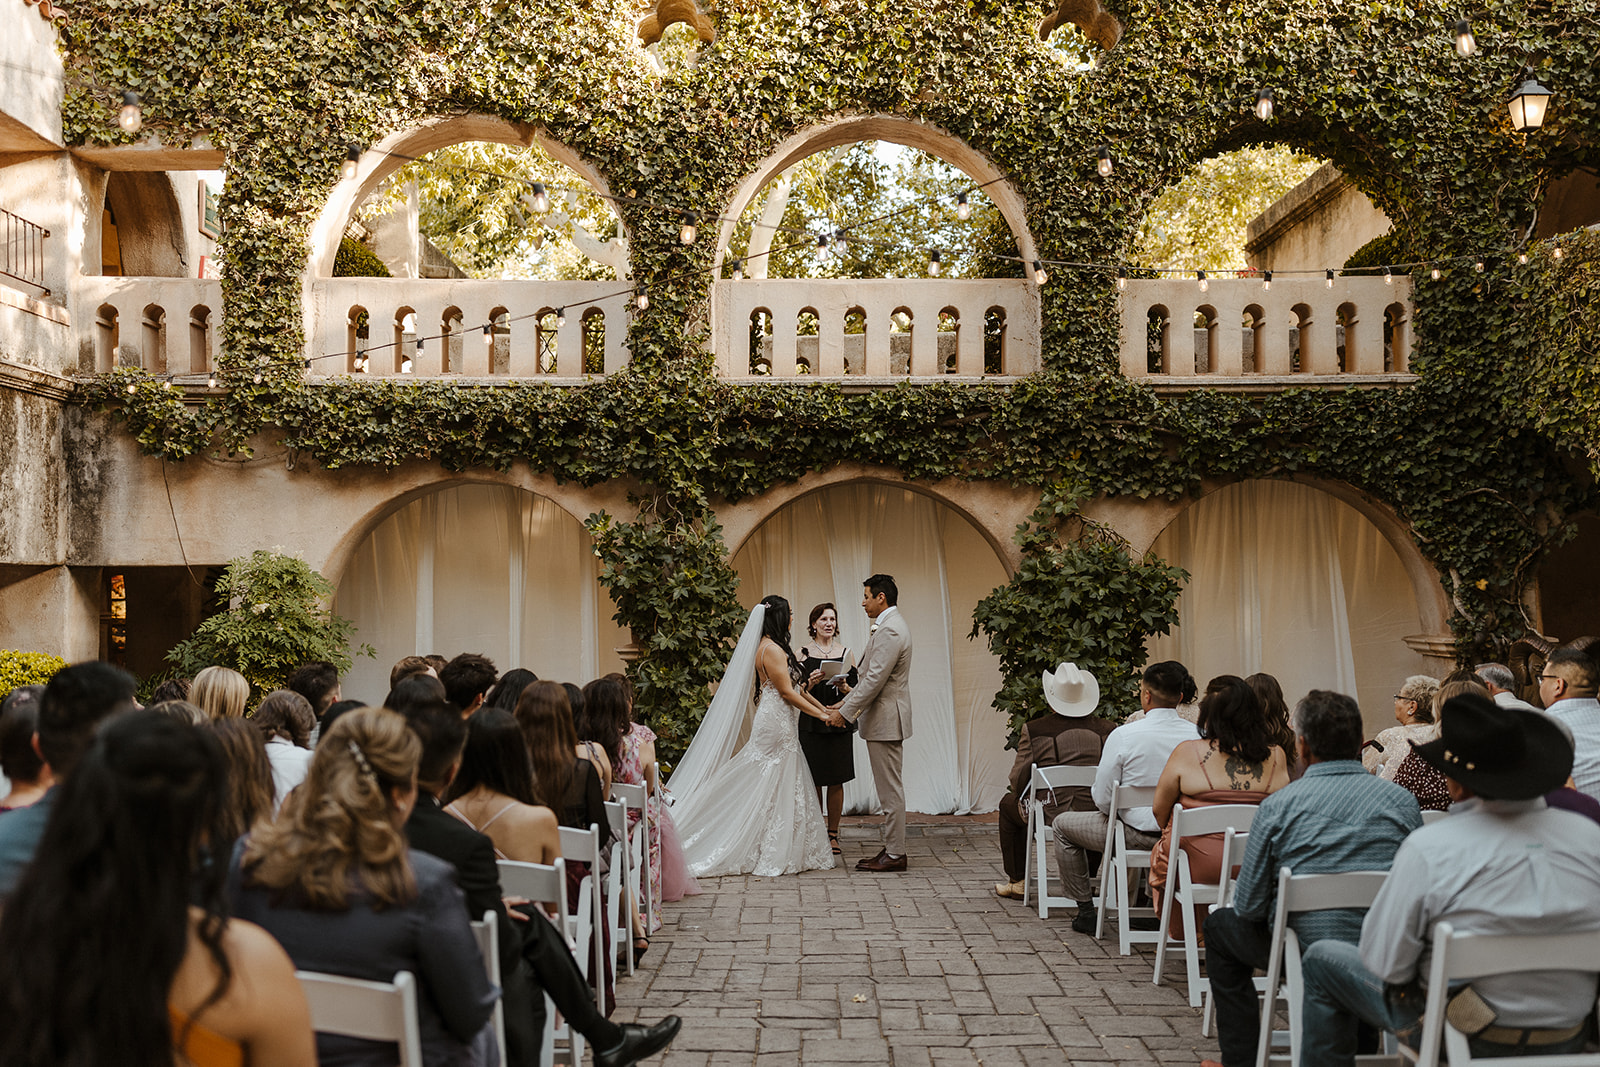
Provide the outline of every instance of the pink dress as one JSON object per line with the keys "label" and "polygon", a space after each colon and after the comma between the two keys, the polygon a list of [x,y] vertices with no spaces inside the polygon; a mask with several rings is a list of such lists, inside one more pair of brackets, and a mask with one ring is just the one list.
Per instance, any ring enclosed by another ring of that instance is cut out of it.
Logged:
{"label": "pink dress", "polygon": [[[677,832],[669,811],[661,802],[659,796],[651,795],[648,800],[651,822],[649,845],[649,869],[652,899],[659,901],[677,901],[688,895],[697,895],[702,891],[688,869]],[[622,740],[620,761],[614,769],[616,781],[643,786],[645,779],[640,753],[641,746],[656,741],[656,735],[649,727],[635,722]],[[630,826],[638,820],[637,811],[629,809]],[[658,914],[652,923],[651,933],[661,926]]]}

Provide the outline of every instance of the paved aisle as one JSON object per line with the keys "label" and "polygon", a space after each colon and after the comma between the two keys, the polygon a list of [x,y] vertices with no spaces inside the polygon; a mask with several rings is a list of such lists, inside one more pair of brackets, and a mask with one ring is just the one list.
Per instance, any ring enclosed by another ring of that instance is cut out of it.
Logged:
{"label": "paved aisle", "polygon": [[1215,1040],[1200,1038],[1199,1011],[1188,1007],[1181,982],[1153,986],[1149,952],[1124,958],[1070,929],[1070,911],[1039,921],[1036,912],[993,896],[992,884],[1001,878],[993,816],[912,823],[908,842],[911,866],[905,874],[856,873],[852,865],[880,847],[876,821],[846,819],[842,868],[777,879],[729,878],[704,882],[705,894],[667,906],[665,922],[638,974],[619,981],[617,1020],[653,1020],[672,1011],[685,1017],[684,1030],[665,1058],[665,1067],[786,1067],[841,1063],[892,1063],[896,1067],[1127,1062],[1197,1066],[1202,1057],[1216,1058]]}

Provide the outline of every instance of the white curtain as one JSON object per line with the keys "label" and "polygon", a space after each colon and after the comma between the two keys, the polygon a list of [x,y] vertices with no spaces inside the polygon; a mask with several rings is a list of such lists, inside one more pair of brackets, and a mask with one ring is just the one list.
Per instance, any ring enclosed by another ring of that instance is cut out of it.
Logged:
{"label": "white curtain", "polygon": [[1413,587],[1396,552],[1373,524],[1345,502],[1312,487],[1284,481],[1264,480],[1232,484],[1187,508],[1157,539],[1153,550],[1164,559],[1189,571],[1192,577],[1178,603],[1180,622],[1171,634],[1148,642],[1152,660],[1175,659],[1186,665],[1202,687],[1214,675],[1266,672],[1277,677],[1291,706],[1311,688],[1331,689],[1357,697],[1369,732],[1392,724],[1392,695],[1407,675],[1428,672],[1427,664],[1401,640],[1422,630]]}
{"label": "white curtain", "polygon": [[[980,533],[954,511],[921,494],[885,485],[853,484],[820,490],[788,505],[762,525],[734,558],[746,607],[772,592],[788,598],[794,611],[792,643],[797,650],[807,640],[806,622],[813,605],[829,600],[837,606],[842,640],[858,658],[868,635],[868,620],[860,608],[862,580],[876,572],[893,574],[900,590],[899,607],[910,628],[913,644],[912,701],[915,728],[904,749],[907,810],[930,813],[968,813],[994,810],[1005,790],[1010,759],[1005,747],[1006,722],[991,706],[1001,681],[998,663],[981,640],[967,640],[976,602],[1007,580],[1002,563]],[[875,811],[876,800],[865,745],[856,738],[855,780],[846,787],[846,811]]]}
{"label": "white curtain", "polygon": [[443,490],[410,503],[380,524],[357,550],[339,583],[334,608],[358,626],[352,642],[374,645],[376,658],[358,658],[343,683],[344,695],[377,704],[386,696],[391,665],[406,655],[437,652],[448,657],[466,651],[486,654],[502,672],[521,666],[544,678],[581,684],[623,666],[614,650],[628,642],[629,636],[611,620],[613,605],[597,580],[597,563],[590,538],[579,522],[548,499],[512,487],[470,485]]}

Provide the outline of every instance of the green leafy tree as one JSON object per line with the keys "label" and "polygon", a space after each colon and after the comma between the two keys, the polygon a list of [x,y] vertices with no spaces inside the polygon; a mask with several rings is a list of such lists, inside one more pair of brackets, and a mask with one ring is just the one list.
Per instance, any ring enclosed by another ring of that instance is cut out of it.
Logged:
{"label": "green leafy tree", "polygon": [[7,650],[0,650],[0,698],[19,686],[47,684],[54,674],[67,665],[64,659],[44,653]]}
{"label": "green leafy tree", "polygon": [[1177,600],[1188,574],[1151,556],[1138,561],[1130,555],[1127,543],[1108,527],[1082,516],[1079,508],[1090,493],[1082,487],[1059,484],[1044,490],[1039,507],[1014,535],[1022,550],[1022,564],[1011,581],[977,603],[971,637],[984,633],[990,650],[1000,659],[1005,680],[993,704],[1010,722],[1009,744],[1015,746],[1023,724],[1043,711],[1040,674],[1066,660],[1093,673],[1100,684],[1101,702],[1096,714],[1117,719],[1137,707],[1135,673],[1146,661],[1145,641],[1151,634],[1165,634],[1177,620]]}
{"label": "green leafy tree", "polygon": [[[203,621],[193,635],[173,648],[166,657],[181,674],[192,676],[211,664],[232,668],[245,676],[257,694],[281,687],[294,670],[309,660],[331,661],[343,674],[352,664],[350,642],[355,626],[325,606],[335,592],[331,584],[299,557],[259,549],[249,556],[230,560],[215,592],[228,607]],[[369,657],[375,654],[371,647],[363,644],[355,652]]]}

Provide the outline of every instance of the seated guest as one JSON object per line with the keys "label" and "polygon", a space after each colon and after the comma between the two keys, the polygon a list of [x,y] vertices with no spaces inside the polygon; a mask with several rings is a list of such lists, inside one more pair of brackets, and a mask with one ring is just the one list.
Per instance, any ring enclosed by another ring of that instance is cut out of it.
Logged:
{"label": "seated guest", "polygon": [[222,828],[219,839],[230,843],[227,855],[231,855],[231,842],[248,833],[258,818],[272,816],[276,810],[273,774],[267,747],[260,731],[247,719],[220,719],[209,722],[209,727],[219,740],[226,764],[226,798],[218,818]]}
{"label": "seated guest", "polygon": [[[1255,1061],[1259,1036],[1259,1001],[1252,974],[1267,967],[1279,871],[1286,866],[1298,875],[1387,870],[1399,846],[1422,822],[1416,799],[1399,786],[1365,773],[1359,759],[1364,724],[1355,701],[1341,694],[1313,689],[1297,706],[1294,722],[1303,777],[1263,800],[1254,819],[1230,908],[1214,909],[1205,922],[1207,972],[1215,1003],[1222,1067],[1250,1067]],[[1327,937],[1355,944],[1359,940],[1363,910],[1343,909],[1307,913],[1289,920],[1303,948]],[[1203,1061],[1202,1067],[1215,1067],[1214,1061]]]}
{"label": "seated guest", "polygon": [[55,783],[37,802],[0,817],[0,905],[13,890],[27,866],[32,860],[58,790],[91,742],[103,719],[134,708],[135,680],[126,671],[105,662],[85,662],[58,671],[39,698],[38,723],[35,738],[36,747]]}
{"label": "seated guest", "polygon": [[302,695],[282,688],[274,691],[263,698],[251,720],[262,735],[272,771],[275,804],[280,806],[287,794],[303,781],[308,771],[312,757],[310,737],[315,721],[312,707]]}
{"label": "seated guest", "polygon": [[494,685],[485,698],[485,705],[498,707],[510,712],[514,712],[522,692],[531,684],[539,680],[532,671],[520,668],[515,668],[505,673]]}
{"label": "seated guest", "polygon": [[1288,707],[1279,682],[1274,676],[1264,673],[1257,673],[1246,677],[1245,681],[1254,692],[1261,703],[1271,743],[1279,746],[1289,759],[1291,779],[1298,779],[1303,770],[1296,757],[1295,733],[1292,725]]}
{"label": "seated guest", "polygon": [[353,699],[339,701],[330,706],[317,727],[315,743],[319,745],[321,734],[327,731],[339,717],[348,712],[366,706],[362,701]]}
{"label": "seated guest", "polygon": [[581,756],[565,689],[557,683],[537,681],[524,688],[514,715],[529,749],[534,775],[534,790],[537,801],[555,811],[562,826],[580,829],[598,825],[603,858],[613,835],[604,807],[606,796],[600,776],[593,763]]}
{"label": "seated guest", "polygon": [[310,1067],[316,1062],[308,1008],[288,956],[266,932],[248,922],[228,920],[223,893],[224,864],[200,861],[217,834],[210,820],[225,793],[223,757],[211,732],[144,709],[110,719],[57,791],[53,817],[40,843],[39,853],[0,918],[0,1009],[0,1064],[91,1064]]}
{"label": "seated guest", "polygon": [[[1022,900],[1028,847],[1026,804],[1033,799],[1028,792],[1033,767],[1097,767],[1105,739],[1116,726],[1110,720],[1094,716],[1099,700],[1099,684],[1092,673],[1062,662],[1054,672],[1044,671],[1042,677],[1043,693],[1051,712],[1027,722],[1022,729],[1011,774],[1009,791],[1000,801],[998,815],[1002,862],[1007,881],[994,886],[997,896]],[[1050,791],[1039,798],[1044,802],[1042,818],[1051,823],[1063,811],[1092,812],[1095,804],[1087,788],[1074,787]]]}
{"label": "seated guest", "polygon": [[[417,798],[416,774],[421,745],[399,714],[364,708],[346,714],[324,735],[305,782],[285,800],[276,823],[260,823],[236,850],[228,884],[235,916],[260,924],[282,944],[297,969],[388,982],[401,970],[412,972],[420,986],[417,1003],[424,1058],[428,1067],[464,1067],[474,1062],[473,1044],[494,1039],[486,1027],[500,992],[489,983],[451,866],[435,857],[409,849],[402,830]],[[322,1064],[392,1066],[397,1053],[393,1044],[319,1033],[316,1052]]]}
{"label": "seated guest", "polygon": [[0,812],[28,807],[42,798],[53,783],[50,771],[34,747],[34,737],[37,730],[38,700],[44,691],[44,686],[31,685],[15,688],[0,704],[0,772],[9,782],[9,791],[0,801]]}
{"label": "seated guest", "polygon": [[1438,680],[1429,676],[1408,676],[1394,697],[1394,715],[1398,725],[1380,731],[1372,741],[1363,746],[1361,760],[1368,771],[1393,781],[1401,762],[1410,749],[1409,741],[1421,742],[1433,739],[1436,735],[1434,699],[1440,685]]}
{"label": "seated guest", "polygon": [[[453,706],[442,700],[432,703],[410,703],[404,717],[422,743],[418,799],[405,828],[412,847],[445,860],[453,866],[471,917],[492,909],[499,917],[502,980],[506,987],[508,1056],[513,1064],[537,1063],[539,1026],[525,1021],[543,1013],[541,989],[595,1050],[598,1067],[624,1067],[667,1047],[682,1023],[674,1015],[649,1028],[611,1023],[598,1011],[563,935],[551,924],[535,917],[509,921],[499,882],[493,841],[443,812],[440,796],[446,792],[459,768],[468,729]],[[530,980],[538,989],[522,994]],[[526,1013],[518,1008],[525,1003],[536,1012]]]}
{"label": "seated guest", "polygon": [[474,829],[491,837],[498,858],[547,865],[561,857],[559,823],[552,809],[536,804],[528,749],[514,716],[500,708],[483,708],[468,720],[468,733],[460,768],[449,791],[445,811]]}
{"label": "seated guest", "polygon": [[432,674],[417,674],[405,677],[396,683],[385,698],[383,706],[404,714],[409,703],[433,703],[447,700],[443,684]]}
{"label": "seated guest", "polygon": [[203,669],[197,674],[191,687],[188,699],[207,713],[211,718],[234,717],[243,717],[250,694],[250,683],[238,672],[226,667],[212,666]]}
{"label": "seated guest", "polygon": [[578,740],[577,754],[591,763],[601,778],[604,796],[609,797],[614,780],[614,772],[604,742],[596,740],[588,734],[603,732],[606,724],[589,719],[583,689],[572,683],[561,683],[566,692],[572,713],[575,736]]}
{"label": "seated guest", "polygon": [[193,726],[203,726],[213,721],[201,708],[181,698],[150,703],[149,708],[185,724]]}
{"label": "seated guest", "polygon": [[[1600,826],[1574,813],[1548,808],[1542,796],[1566,780],[1572,768],[1573,747],[1548,715],[1498,706],[1486,695],[1470,694],[1450,698],[1444,706],[1439,739],[1417,747],[1416,754],[1446,776],[1454,803],[1450,817],[1414,831],[1398,849],[1389,878],[1366,916],[1358,946],[1330,938],[1316,942],[1303,954],[1303,1067],[1346,1067],[1355,1063],[1357,1022],[1401,1033],[1413,1029],[1422,1013],[1431,934],[1441,920],[1465,934],[1546,934],[1556,931],[1586,932],[1600,929]],[[1597,962],[1584,972],[1536,971],[1474,979],[1470,988],[1491,1013],[1488,1027],[1468,1039],[1473,1057],[1580,1052],[1584,1044],[1587,1018],[1595,1008]]]}
{"label": "seated guest", "polygon": [[[1157,784],[1153,814],[1163,833],[1153,851],[1149,882],[1159,910],[1170,872],[1177,870],[1170,856],[1173,809],[1180,803],[1185,809],[1232,804],[1255,805],[1290,782],[1287,758],[1280,747],[1271,743],[1267,723],[1255,692],[1242,678],[1225,674],[1211,680],[1200,703],[1199,739],[1180,743],[1172,753]],[[1216,883],[1221,874],[1222,833],[1185,837],[1181,846],[1189,858],[1190,869],[1197,883]],[[1172,909],[1172,937],[1183,937],[1179,911]]]}
{"label": "seated guest", "polygon": [[159,684],[153,692],[150,699],[150,706],[170,701],[189,701],[192,684],[192,680],[184,677],[175,677],[166,680]]}
{"label": "seated guest", "polygon": [[[1414,752],[1416,741],[1407,741],[1404,746],[1405,751],[1389,761],[1383,774],[1413,794],[1423,810],[1445,811],[1450,808],[1451,800],[1445,776]],[[1487,689],[1475,680],[1451,678],[1446,680],[1433,695],[1433,720],[1426,741],[1438,738],[1445,703],[1458,696],[1472,694],[1488,697]]]}
{"label": "seated guest", "polygon": [[[1078,909],[1072,923],[1073,931],[1093,934],[1098,917],[1091,895],[1087,855],[1104,847],[1113,786],[1155,787],[1176,745],[1199,737],[1196,725],[1178,715],[1177,706],[1194,700],[1198,689],[1186,668],[1175,661],[1163,661],[1146,667],[1140,685],[1141,719],[1120,725],[1106,737],[1092,793],[1096,812],[1064,812],[1052,820],[1056,857],[1064,894],[1076,901]],[[1127,810],[1123,816],[1129,848],[1150,850],[1158,841],[1159,828],[1150,807]]]}
{"label": "seated guest", "polygon": [[412,655],[398,660],[391,670],[390,679],[390,689],[394,689],[404,679],[421,674],[425,674],[437,678],[438,674],[435,669],[425,657]]}
{"label": "seated guest", "polygon": [[498,676],[495,666],[487,657],[473,653],[461,653],[438,671],[438,676],[445,688],[448,699],[462,710],[463,716],[470,716],[481,706],[488,691],[495,683]]}
{"label": "seated guest", "polygon": [[1496,703],[1508,707],[1517,707],[1526,710],[1538,710],[1535,706],[1517,696],[1515,675],[1508,666],[1495,662],[1477,664],[1474,669],[1474,673],[1478,680],[1483,683]]}
{"label": "seated guest", "polygon": [[1600,798],[1600,702],[1595,698],[1600,682],[1600,674],[1593,659],[1586,652],[1562,648],[1551,652],[1541,673],[1539,694],[1548,714],[1566,726],[1574,742],[1575,754],[1572,776],[1577,791]]}
{"label": "seated guest", "polygon": [[312,728],[309,747],[315,748],[323,718],[330,707],[342,699],[342,693],[337,668],[333,663],[325,661],[312,661],[301,666],[292,673],[285,684],[286,688],[301,695],[311,706],[315,722]]}

